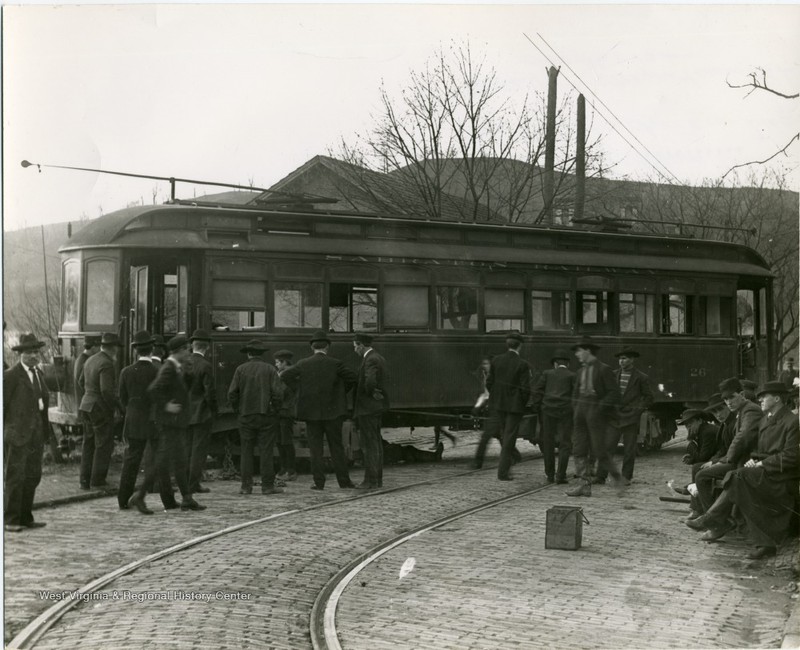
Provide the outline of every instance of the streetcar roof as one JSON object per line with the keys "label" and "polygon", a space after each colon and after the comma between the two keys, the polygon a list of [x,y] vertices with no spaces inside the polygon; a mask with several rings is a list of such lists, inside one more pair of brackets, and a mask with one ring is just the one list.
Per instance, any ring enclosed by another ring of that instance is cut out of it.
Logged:
{"label": "streetcar roof", "polygon": [[[654,234],[598,232],[573,228],[510,224],[460,222],[320,211],[294,211],[184,202],[177,204],[126,208],[100,217],[90,222],[58,250],[63,253],[88,248],[169,248],[299,253],[322,252],[331,255],[357,254],[363,256],[418,258],[447,256],[452,259],[481,260],[512,263],[531,263],[633,268],[764,276],[771,275],[768,265],[756,251],[740,244]],[[326,233],[324,249],[313,245],[312,226],[321,222],[336,223],[351,229],[366,224],[371,228],[394,228],[408,235],[426,231],[468,233],[466,239],[438,241],[423,238],[412,240],[390,236],[360,237],[354,247],[354,235]]]}

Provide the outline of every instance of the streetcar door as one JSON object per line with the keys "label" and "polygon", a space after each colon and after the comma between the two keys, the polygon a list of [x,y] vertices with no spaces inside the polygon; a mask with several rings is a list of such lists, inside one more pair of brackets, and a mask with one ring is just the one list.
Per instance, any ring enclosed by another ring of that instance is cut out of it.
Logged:
{"label": "streetcar door", "polygon": [[737,294],[737,324],[739,376],[755,381],[760,385],[769,379],[768,375],[775,370],[770,367],[770,354],[769,335],[771,326],[768,302],[768,287],[762,286],[758,287],[751,285],[743,289],[740,284]]}
{"label": "streetcar door", "polygon": [[188,334],[190,314],[189,285],[189,266],[188,261],[168,258],[143,264],[137,259],[130,266],[130,336],[143,329],[147,329],[152,334],[161,334],[165,341],[179,333]]}

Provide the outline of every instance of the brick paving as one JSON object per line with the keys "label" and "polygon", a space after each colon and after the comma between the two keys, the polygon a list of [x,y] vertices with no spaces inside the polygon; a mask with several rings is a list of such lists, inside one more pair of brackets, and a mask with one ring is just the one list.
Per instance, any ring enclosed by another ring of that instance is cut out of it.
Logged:
{"label": "brick paving", "polygon": [[[637,482],[621,500],[607,486],[582,503],[592,524],[584,528],[584,548],[576,552],[543,550],[545,509],[569,501],[555,488],[465,517],[403,544],[363,571],[344,592],[336,618],[344,648],[577,647],[769,647],[779,644],[791,602],[786,589],[796,544],[774,561],[747,563],[741,542],[704,546],[692,531],[678,522],[685,506],[657,501],[665,481],[685,474],[677,452],[665,450],[637,462]],[[496,482],[493,469],[461,477],[474,450],[475,435],[468,435],[437,464],[391,466],[384,472],[387,488],[430,478],[450,477],[447,481],[344,503],[262,523],[206,542],[140,568],[103,589],[109,600],[92,600],[67,613],[34,647],[41,648],[244,647],[309,648],[308,619],[315,596],[336,572],[368,549],[428,521],[542,484],[541,460],[531,460],[515,468],[515,482]],[[318,494],[309,490],[306,476],[280,496],[242,498],[234,482],[212,482],[213,493],[200,496],[209,509],[201,513],[158,513],[150,518],[118,510],[110,498],[41,511],[47,529],[6,537],[6,641],[51,604],[40,599],[35,590],[70,591],[126,563],[189,538],[269,514],[336,500],[352,494],[333,488]],[[397,571],[408,556],[416,557],[416,569],[401,581]],[[185,594],[209,594],[210,601],[188,600]],[[520,447],[530,460],[534,448],[522,442]],[[171,600],[143,600],[167,592]],[[226,594],[242,595],[249,599],[225,600]]]}

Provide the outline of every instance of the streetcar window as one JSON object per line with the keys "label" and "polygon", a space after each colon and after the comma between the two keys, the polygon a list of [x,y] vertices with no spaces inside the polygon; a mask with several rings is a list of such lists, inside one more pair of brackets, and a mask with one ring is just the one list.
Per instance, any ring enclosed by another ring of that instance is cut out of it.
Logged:
{"label": "streetcar window", "polygon": [[318,329],[322,327],[322,283],[274,283],[274,326],[280,328],[311,328]]}
{"label": "streetcar window", "polygon": [[737,327],[739,336],[755,336],[755,331],[756,320],[755,313],[755,292],[751,290],[737,290]]}
{"label": "streetcar window", "polygon": [[477,330],[478,323],[477,304],[477,289],[473,287],[447,287],[439,286],[436,291],[437,311],[437,329],[454,330]]}
{"label": "streetcar window", "polygon": [[759,331],[758,335],[761,339],[767,337],[768,330],[767,319],[768,315],[767,306],[767,293],[766,289],[760,289],[758,292],[759,318]]}
{"label": "streetcar window", "polygon": [[700,318],[699,333],[707,335],[730,336],[731,308],[732,302],[730,298],[721,296],[702,296],[700,299],[700,307],[699,314]]}
{"label": "streetcar window", "polygon": [[167,273],[163,274],[162,291],[162,303],[163,307],[162,330],[164,334],[173,334],[186,331],[188,304],[188,280],[185,266],[179,266],[175,273]]}
{"label": "streetcar window", "polygon": [[620,332],[631,333],[651,333],[655,332],[654,319],[655,296],[651,294],[635,293],[619,293],[619,326]]}
{"label": "streetcar window", "polygon": [[63,302],[64,306],[63,321],[65,325],[69,324],[78,325],[78,315],[80,284],[80,262],[76,259],[70,259],[65,262],[63,269],[64,278],[63,283]]}
{"label": "streetcar window", "polygon": [[385,286],[384,291],[384,326],[392,328],[412,327],[417,328],[429,326],[429,311],[428,286]]}
{"label": "streetcar window", "polygon": [[581,331],[592,330],[596,330],[601,328],[608,323],[608,309],[610,294],[605,291],[578,291],[576,294],[576,300],[577,314],[576,312],[577,324],[581,327]]}
{"label": "streetcar window", "polygon": [[532,306],[532,324],[534,329],[569,329],[571,322],[571,295],[569,291],[550,291],[532,290],[531,294]]}
{"label": "streetcar window", "polygon": [[108,260],[96,260],[86,263],[86,323],[94,325],[114,325],[114,309],[116,301],[115,292],[115,275],[116,265],[114,261]]}
{"label": "streetcar window", "polygon": [[485,331],[511,330],[513,329],[524,332],[524,294],[523,290],[505,289],[486,289],[484,294],[485,304]]}
{"label": "streetcar window", "polygon": [[216,331],[250,331],[263,330],[265,326],[265,311],[234,310],[211,310],[211,319],[212,329]]}
{"label": "streetcar window", "polygon": [[376,286],[365,286],[337,283],[330,283],[329,288],[329,331],[373,331],[377,330],[378,317],[377,298],[378,291]]}
{"label": "streetcar window", "polygon": [[692,296],[681,294],[666,294],[662,296],[662,333],[667,334],[694,334],[694,302]]}

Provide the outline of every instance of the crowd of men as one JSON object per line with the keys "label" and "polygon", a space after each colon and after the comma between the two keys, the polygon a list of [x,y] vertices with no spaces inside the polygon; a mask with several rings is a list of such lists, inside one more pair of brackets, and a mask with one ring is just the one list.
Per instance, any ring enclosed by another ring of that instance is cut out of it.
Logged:
{"label": "crowd of men", "polygon": [[[157,487],[164,510],[204,511],[194,494],[210,492],[202,481],[213,423],[219,412],[209,353],[212,339],[207,331],[198,328],[189,338],[181,334],[167,341],[140,330],[131,340],[136,360],[116,375],[115,364],[122,342],[114,332],[85,338],[84,350],[74,365],[75,396],[83,426],[80,489],[105,488],[114,444],[115,423],[122,417],[125,448],[118,492],[119,507],[153,515],[144,498]],[[261,494],[280,494],[288,481],[297,479],[293,433],[295,418],[306,422],[314,490],[323,490],[326,482],[322,444],[327,440],[339,487],[346,489],[374,489],[382,486],[383,449],[380,429],[381,415],[388,407],[385,359],[371,347],[372,337],[364,332],[354,335],[353,347],[362,360],[358,374],[328,353],[331,341],[325,331],[316,332],[310,342],[312,354],[293,365],[293,352],[281,349],[274,354],[274,366],[264,358],[267,348],[258,340],[250,340],[241,350],[247,359],[236,368],[226,396],[237,417],[241,444],[241,495],[253,494],[254,449],[260,456]],[[40,480],[43,448],[48,428],[49,394],[38,365],[41,341],[26,333],[12,349],[20,354],[20,362],[4,373],[4,439],[7,447],[5,481],[5,531],[14,532],[46,525],[33,519],[32,509],[34,494]],[[353,389],[354,415],[364,456],[364,479],[358,486],[351,481],[342,441],[342,424],[348,412],[347,393]],[[277,475],[272,457],[277,444],[281,470]],[[180,503],[174,496],[173,479],[181,495]],[[143,466],[143,479],[136,485]]]}
{"label": "crowd of men", "polygon": [[[84,431],[79,487],[89,489],[105,486],[114,444],[114,422],[121,416],[126,444],[118,494],[119,507],[152,515],[144,498],[157,486],[164,509],[204,510],[193,495],[210,491],[201,483],[213,424],[219,413],[209,353],[212,337],[200,328],[188,338],[181,334],[166,342],[142,330],[132,337],[136,360],[115,376],[115,361],[123,342],[113,333],[85,337],[85,349],[74,365],[75,391]],[[311,354],[294,364],[292,351],[278,350],[269,364],[263,342],[253,339],[240,350],[247,359],[236,368],[226,394],[237,417],[241,444],[241,495],[253,494],[254,450],[259,451],[261,494],[278,494],[297,477],[293,433],[295,419],[305,422],[309,448],[313,490],[323,490],[327,482],[322,449],[326,440],[339,488],[372,490],[383,486],[382,414],[390,407],[386,386],[386,360],[372,348],[371,334],[355,333],[352,347],[362,360],[357,374],[329,353],[331,342],[326,331],[317,331],[310,340]],[[599,346],[589,337],[582,337],[569,352],[560,348],[552,353],[550,366],[533,383],[531,368],[520,354],[524,338],[516,331],[505,335],[506,352],[485,360],[481,372],[485,389],[479,401],[488,413],[473,465],[481,467],[488,442],[495,437],[502,444],[497,474],[499,481],[512,480],[511,467],[520,458],[515,446],[524,416],[534,410],[540,417],[540,443],[547,482],[567,484],[569,456],[573,456],[576,482],[565,494],[574,497],[590,497],[593,484],[604,484],[609,475],[620,492],[632,483],[641,418],[654,401],[648,376],[634,366],[639,353],[629,346],[617,353],[618,369],[611,368],[598,359]],[[771,555],[788,531],[798,492],[798,420],[789,400],[796,374],[790,367],[788,376],[759,387],[732,377],[723,381],[704,409],[687,409],[677,422],[687,427],[689,444],[683,462],[691,466],[691,483],[678,490],[692,495],[692,513],[685,523],[713,542],[745,523],[756,547],[754,559]],[[5,530],[14,532],[46,525],[32,518],[33,495],[39,482],[50,398],[38,364],[42,342],[25,333],[14,348],[21,361],[4,372]],[[365,474],[359,486],[352,483],[342,441],[342,428],[351,391]],[[612,457],[621,440],[625,449],[620,470]],[[276,473],[272,456],[277,446],[281,472]],[[572,355],[581,363],[576,373],[568,368]],[[180,502],[174,497],[173,478],[181,496]],[[143,465],[143,480],[136,484]]]}

